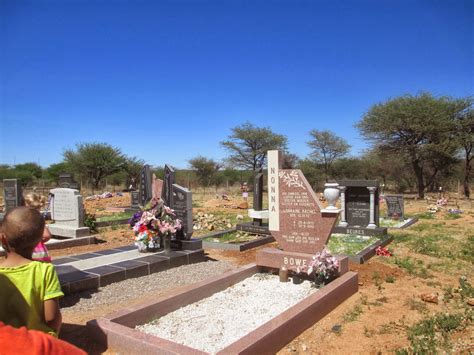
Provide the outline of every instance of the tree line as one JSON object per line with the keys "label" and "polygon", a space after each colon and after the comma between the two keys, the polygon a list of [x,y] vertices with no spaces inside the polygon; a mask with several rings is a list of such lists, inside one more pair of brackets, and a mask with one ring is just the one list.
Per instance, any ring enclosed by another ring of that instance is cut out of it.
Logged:
{"label": "tree line", "polygon": [[[470,196],[474,134],[473,98],[436,97],[429,93],[422,93],[415,95],[406,95],[375,104],[365,113],[356,125],[361,134],[371,145],[361,156],[353,157],[348,155],[351,147],[347,141],[328,130],[313,129],[309,131],[307,144],[312,152],[306,157],[299,157],[288,150],[288,140],[285,135],[274,132],[269,127],[258,127],[248,121],[231,129],[231,134],[220,144],[227,153],[227,158],[221,162],[199,155],[188,160],[189,168],[177,172],[177,182],[185,186],[208,188],[222,186],[228,187],[238,183],[247,182],[252,183],[254,172],[266,167],[266,155],[268,150],[278,149],[284,153],[283,168],[300,168],[312,185],[320,190],[326,181],[341,179],[376,179],[400,193],[415,189],[421,199],[427,191],[433,191],[440,186],[454,188],[459,180],[462,184],[465,197]],[[19,164],[14,166],[0,165],[0,178],[19,178],[23,184],[34,184],[37,180],[56,181],[61,172],[72,172],[84,184],[88,184],[94,189],[102,188],[104,184],[128,186],[137,182],[144,161],[136,157],[128,157],[118,149],[106,143],[79,143],[74,150],[66,150],[63,155],[63,161],[44,169],[34,163]],[[158,177],[163,177],[163,168],[158,167],[153,170]]]}

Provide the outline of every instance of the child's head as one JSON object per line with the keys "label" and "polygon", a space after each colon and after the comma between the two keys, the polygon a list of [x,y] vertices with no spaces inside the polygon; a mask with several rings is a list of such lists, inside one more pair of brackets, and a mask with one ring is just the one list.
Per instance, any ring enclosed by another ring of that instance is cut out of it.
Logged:
{"label": "child's head", "polygon": [[28,207],[18,207],[6,213],[2,222],[1,227],[2,244],[7,244],[3,246],[7,251],[9,249],[29,259],[34,248],[40,241],[42,237],[45,224],[44,218],[41,215],[38,210]]}
{"label": "child's head", "polygon": [[33,193],[29,193],[24,197],[25,205],[39,210],[40,209],[46,204],[46,198],[38,193],[32,192]]}

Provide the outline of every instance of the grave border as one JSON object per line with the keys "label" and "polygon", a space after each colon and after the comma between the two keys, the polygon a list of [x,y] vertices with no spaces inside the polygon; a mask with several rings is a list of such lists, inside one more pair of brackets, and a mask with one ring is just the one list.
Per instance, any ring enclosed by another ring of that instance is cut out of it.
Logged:
{"label": "grave border", "polygon": [[235,244],[204,241],[203,238],[213,237],[217,238],[226,234],[241,230],[234,228],[209,234],[196,237],[195,238],[202,240],[202,248],[205,249],[233,250],[241,252],[247,250],[255,248],[275,241],[274,237],[270,235],[260,235],[260,238],[253,240],[241,243],[233,243]]}
{"label": "grave border", "polygon": [[[207,354],[202,351],[133,329],[136,325],[146,323],[154,318],[162,316],[188,304],[198,301],[224,289],[264,269],[252,263],[235,270],[215,276],[201,282],[171,290],[157,300],[129,307],[122,310],[88,322],[87,327],[90,336],[94,338],[100,343],[108,346],[109,350],[121,350],[122,352]],[[327,314],[348,298],[358,291],[358,275],[353,272],[347,272],[318,291],[278,315],[218,352],[217,354],[237,353],[242,354],[273,353],[281,349],[289,342]]]}

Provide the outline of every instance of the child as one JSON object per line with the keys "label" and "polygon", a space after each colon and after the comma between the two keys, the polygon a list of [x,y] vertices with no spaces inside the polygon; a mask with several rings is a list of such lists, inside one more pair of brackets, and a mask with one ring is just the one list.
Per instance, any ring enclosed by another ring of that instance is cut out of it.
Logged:
{"label": "child", "polygon": [[33,250],[41,239],[44,229],[45,222],[38,210],[27,207],[18,207],[6,213],[0,229],[0,238],[2,245],[6,252],[6,258],[0,261],[0,320],[6,324],[17,328],[24,326],[29,329],[38,330],[57,336],[59,332],[62,320],[58,299],[64,295],[61,289],[57,274],[52,264],[35,261],[31,260]]}
{"label": "child", "polygon": [[[33,251],[32,256],[32,260],[47,262],[51,262],[51,258],[47,249],[45,243],[50,240],[52,236],[46,224],[43,233],[42,240],[38,244]],[[46,202],[44,196],[40,196],[39,194],[35,193],[30,193],[25,196],[25,205],[32,208],[39,210],[43,207]]]}

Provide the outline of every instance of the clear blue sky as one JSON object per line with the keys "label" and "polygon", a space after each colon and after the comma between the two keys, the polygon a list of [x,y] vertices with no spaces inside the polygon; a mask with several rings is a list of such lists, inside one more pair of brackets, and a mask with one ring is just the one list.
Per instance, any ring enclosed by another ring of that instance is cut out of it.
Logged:
{"label": "clear blue sky", "polygon": [[352,144],[352,154],[357,156],[366,145],[353,126],[372,104],[403,94],[429,91],[436,95],[464,96],[473,95],[473,45],[474,1],[418,1],[414,0],[334,1],[232,1],[228,0],[212,1],[82,1],[68,0],[42,1],[0,0],[0,101],[0,163],[11,164],[33,161],[45,166],[61,161],[64,148],[74,148],[77,142],[105,142],[120,148],[126,155],[138,157],[153,165],[172,164],[179,168],[187,167],[187,161],[199,154],[218,160],[226,156],[219,143],[229,135],[231,128],[248,120],[259,126],[267,126],[288,137],[290,151],[304,158],[310,152],[306,144],[311,129],[329,129]]}

